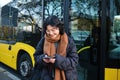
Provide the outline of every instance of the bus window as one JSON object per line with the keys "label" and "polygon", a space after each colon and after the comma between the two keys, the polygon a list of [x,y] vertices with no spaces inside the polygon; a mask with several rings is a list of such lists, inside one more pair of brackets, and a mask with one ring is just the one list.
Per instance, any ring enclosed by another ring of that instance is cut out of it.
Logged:
{"label": "bus window", "polygon": [[119,8],[120,4],[119,0],[111,0],[110,3],[110,15],[112,16],[109,16],[111,20],[110,20],[111,22],[109,30],[109,35],[110,33],[109,37],[108,52],[106,55],[106,59],[107,61],[106,60],[107,65],[106,63],[105,76],[105,80],[120,80],[120,76],[119,78],[120,72],[120,12]]}
{"label": "bus window", "polygon": [[111,30],[110,34],[111,32],[110,37],[110,43],[109,50],[110,54],[109,52],[109,58],[114,59],[118,59],[119,62],[120,58],[120,48],[119,50],[120,46],[120,24],[119,26],[120,22],[120,17],[119,19],[120,15],[118,15],[114,17],[113,26],[112,25]]}
{"label": "bus window", "polygon": [[[113,12],[114,12],[113,18],[112,21],[111,19],[112,23],[110,27],[110,32],[109,45],[108,58],[107,63],[108,61],[107,66],[108,67],[119,68],[120,67],[119,63],[120,65],[120,17],[119,13],[120,15],[119,7],[120,3],[116,3],[115,1],[115,4],[113,8],[115,8]],[[113,61],[114,64],[112,64]]]}
{"label": "bus window", "polygon": [[[9,44],[11,44],[10,42],[12,41],[17,42],[21,42],[26,43],[33,46],[34,48],[40,39],[41,35],[42,22],[42,19],[40,14],[42,14],[42,9],[41,4],[37,4],[38,2],[37,0],[36,5],[35,7],[35,4],[30,4],[29,8],[26,3],[28,3],[28,1],[18,1],[14,2],[14,0],[12,3],[12,1],[6,5],[2,7],[1,17],[2,19],[1,18],[1,23],[0,32],[3,34],[0,34],[0,38],[2,41],[3,43],[3,40],[9,42]],[[23,6],[25,2],[26,6],[23,7]]]}
{"label": "bus window", "polygon": [[51,15],[54,15],[58,16],[61,20],[63,17],[63,4],[62,0],[45,0],[44,3],[44,7],[45,5],[44,10],[44,16],[45,18]]}
{"label": "bus window", "polygon": [[16,38],[15,40],[16,34],[15,35],[16,31],[16,27],[15,27],[4,26],[0,27],[0,33],[1,31],[0,38],[1,41],[0,42],[8,43],[8,41],[12,43],[11,44],[15,43]]}
{"label": "bus window", "polygon": [[91,37],[92,32],[92,28],[100,26],[98,24],[98,17],[99,19],[98,10],[99,10],[98,7],[98,0],[96,1],[97,0],[93,1],[87,1],[83,0],[81,1],[75,0],[71,0],[70,13],[70,22],[71,34],[78,48],[82,47],[84,46],[84,42],[90,35]]}
{"label": "bus window", "polygon": [[97,48],[98,44],[97,46],[98,34],[100,29],[98,29],[100,25],[99,24],[99,8],[100,10],[99,5],[99,0],[69,0],[71,1],[70,4],[70,12],[69,10],[70,18],[69,20],[71,36],[73,37],[74,41],[76,44],[79,56],[80,69],[80,73],[78,74],[81,74],[85,77],[83,77],[80,75],[82,78],[79,79],[81,80],[97,80],[97,66],[91,64],[90,60],[91,54],[94,54],[94,60],[96,63],[97,53]]}

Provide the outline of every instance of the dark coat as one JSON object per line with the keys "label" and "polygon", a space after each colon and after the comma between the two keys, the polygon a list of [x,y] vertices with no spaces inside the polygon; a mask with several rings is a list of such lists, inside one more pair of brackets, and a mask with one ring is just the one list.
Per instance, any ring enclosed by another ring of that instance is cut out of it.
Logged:
{"label": "dark coat", "polygon": [[[76,68],[76,66],[78,63],[78,55],[76,51],[76,45],[74,43],[72,38],[68,38],[68,45],[66,51],[67,55],[66,53],[66,57],[64,57],[58,54],[55,55],[56,60],[54,66],[55,67],[65,71],[66,79],[67,80],[78,80],[78,76]],[[36,48],[36,50],[34,54],[35,64],[35,69],[37,69],[41,71],[41,80],[51,80],[50,77],[51,75],[52,77],[52,73],[49,73],[49,71],[48,66],[50,65],[42,61],[44,55],[43,52],[44,38],[42,38],[39,42]]]}

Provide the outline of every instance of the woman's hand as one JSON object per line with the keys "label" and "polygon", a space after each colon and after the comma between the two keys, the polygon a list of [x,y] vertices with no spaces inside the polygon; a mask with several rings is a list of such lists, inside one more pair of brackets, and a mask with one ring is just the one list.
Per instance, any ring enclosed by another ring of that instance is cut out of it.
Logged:
{"label": "woman's hand", "polygon": [[50,60],[49,58],[50,63],[54,63],[53,64],[55,63],[55,58],[51,58]]}

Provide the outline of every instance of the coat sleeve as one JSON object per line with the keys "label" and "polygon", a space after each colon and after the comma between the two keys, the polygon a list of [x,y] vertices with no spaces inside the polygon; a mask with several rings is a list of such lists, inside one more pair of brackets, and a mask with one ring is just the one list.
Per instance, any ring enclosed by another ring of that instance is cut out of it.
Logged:
{"label": "coat sleeve", "polygon": [[36,50],[33,56],[34,56],[35,64],[36,65],[40,67],[38,68],[48,65],[43,61],[44,53],[43,55],[43,50],[44,38],[42,38],[38,43],[36,47]]}
{"label": "coat sleeve", "polygon": [[73,39],[69,38],[68,39],[69,41],[68,46],[66,50],[67,50],[66,53],[67,51],[66,55],[67,53],[66,57],[64,57],[58,54],[56,54],[56,58],[55,65],[56,67],[62,70],[66,70],[64,71],[70,70],[74,68],[76,68],[76,66],[78,63],[78,58],[79,60],[78,56],[76,46],[74,43]]}

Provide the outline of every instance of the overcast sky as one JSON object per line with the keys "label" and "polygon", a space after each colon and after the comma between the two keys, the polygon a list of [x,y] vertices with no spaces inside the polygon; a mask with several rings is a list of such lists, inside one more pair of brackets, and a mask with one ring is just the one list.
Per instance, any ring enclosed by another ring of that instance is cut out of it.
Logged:
{"label": "overcast sky", "polygon": [[13,0],[0,0],[0,7],[1,7],[5,5],[11,1]]}

